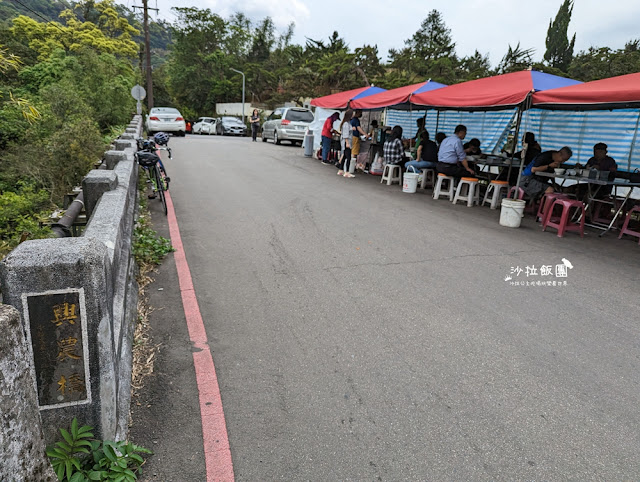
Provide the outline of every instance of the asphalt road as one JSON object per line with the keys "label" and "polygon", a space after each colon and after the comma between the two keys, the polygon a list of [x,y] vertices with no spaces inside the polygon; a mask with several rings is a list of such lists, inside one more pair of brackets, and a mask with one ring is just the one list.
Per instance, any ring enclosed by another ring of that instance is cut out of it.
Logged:
{"label": "asphalt road", "polygon": [[[336,176],[336,169],[304,157],[301,148],[236,138],[190,136],[171,140],[175,158],[169,162],[172,197],[215,363],[237,481],[288,480],[640,480],[640,326],[638,299],[640,249],[635,241],[610,234],[601,239],[591,230],[583,240],[573,233],[562,239],[526,218],[519,230],[499,226],[499,211],[434,201],[428,193],[404,194],[398,186],[381,185],[376,177],[359,175],[353,180]],[[169,256],[152,290],[156,340],[162,344],[157,372],[142,395],[149,398],[134,411],[133,441],[151,443],[157,454],[148,463],[148,480],[204,480],[194,375],[172,260]],[[555,278],[555,268],[570,260],[566,278]],[[541,281],[567,281],[566,286],[525,285]],[[154,216],[160,232],[165,229],[163,216]],[[552,275],[541,276],[541,266],[551,266]]]}

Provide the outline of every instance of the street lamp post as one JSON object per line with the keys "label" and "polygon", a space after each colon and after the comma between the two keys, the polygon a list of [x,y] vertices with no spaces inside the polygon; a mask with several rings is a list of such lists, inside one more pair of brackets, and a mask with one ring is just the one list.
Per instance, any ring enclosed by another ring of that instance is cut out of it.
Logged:
{"label": "street lamp post", "polygon": [[242,83],[242,118],[244,124],[245,122],[245,110],[244,112],[245,106],[245,74],[242,72],[233,68],[229,68],[231,70],[242,75],[243,80]]}

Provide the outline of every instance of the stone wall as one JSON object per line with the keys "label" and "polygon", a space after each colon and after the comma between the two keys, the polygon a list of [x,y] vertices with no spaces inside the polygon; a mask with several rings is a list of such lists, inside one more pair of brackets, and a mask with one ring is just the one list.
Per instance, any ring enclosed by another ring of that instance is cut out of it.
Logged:
{"label": "stone wall", "polygon": [[134,160],[135,138],[142,134],[142,117],[135,116],[124,134],[115,143],[115,149],[105,153],[105,169],[91,171],[82,183],[88,222],[83,237],[26,241],[21,244],[0,263],[0,283],[5,303],[14,306],[21,316],[23,332],[29,351],[29,360],[35,369],[36,404],[42,417],[44,435],[47,445],[58,439],[58,428],[69,426],[74,416],[80,423],[94,426],[96,437],[108,440],[123,440],[128,435],[133,333],[137,316],[137,284],[135,280],[136,269],[132,254],[132,237],[138,208],[137,197],[138,170]]}
{"label": "stone wall", "polygon": [[32,365],[29,361],[29,348],[25,339],[18,311],[9,306],[0,305],[0,330],[3,334],[0,338],[0,371],[0,422],[0,480],[5,481],[21,480],[30,481],[58,481],[45,457],[45,448],[37,405],[36,392],[34,384],[35,376]]}

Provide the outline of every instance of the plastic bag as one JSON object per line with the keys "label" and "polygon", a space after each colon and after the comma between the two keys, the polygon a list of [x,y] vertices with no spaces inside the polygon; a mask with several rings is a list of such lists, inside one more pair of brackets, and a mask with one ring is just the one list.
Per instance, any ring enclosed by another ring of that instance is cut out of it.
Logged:
{"label": "plastic bag", "polygon": [[383,174],[384,166],[383,164],[384,160],[382,156],[378,154],[376,154],[372,165],[370,169],[370,174],[375,175],[381,175]]}

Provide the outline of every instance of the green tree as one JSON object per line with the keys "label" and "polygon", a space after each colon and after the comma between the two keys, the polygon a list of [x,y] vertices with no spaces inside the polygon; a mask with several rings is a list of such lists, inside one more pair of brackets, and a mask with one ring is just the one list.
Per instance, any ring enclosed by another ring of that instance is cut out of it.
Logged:
{"label": "green tree", "polygon": [[118,59],[113,55],[104,53],[98,54],[93,49],[86,48],[73,54],[69,54],[61,50],[54,51],[48,59],[31,67],[24,68],[20,73],[20,78],[27,87],[29,92],[36,95],[48,86],[60,83],[71,83],[74,90],[79,92],[79,102],[85,102],[91,109],[90,118],[96,122],[102,131],[106,131],[109,126],[126,123],[135,105],[130,95],[130,89],[135,83],[135,74],[130,63],[122,59]]}
{"label": "green tree", "polygon": [[512,48],[509,44],[508,50],[498,66],[497,71],[498,74],[502,74],[511,72],[520,71],[531,67],[533,62],[532,57],[534,50],[533,48],[528,49],[524,49],[520,47],[519,41],[515,48]]}
{"label": "green tree", "polygon": [[461,59],[459,65],[460,77],[465,80],[473,80],[489,76],[491,71],[488,55],[482,55],[477,49],[472,56],[468,56]]}
{"label": "green tree", "polygon": [[24,39],[37,54],[39,60],[46,60],[55,50],[62,49],[68,52],[78,51],[85,47],[89,47],[99,52],[113,54],[133,60],[136,56],[138,49],[137,44],[132,40],[132,36],[137,35],[138,31],[128,23],[126,19],[119,16],[112,0],[105,0],[91,4],[96,13],[91,8],[87,14],[96,19],[97,23],[80,20],[73,10],[65,10],[60,16],[65,23],[53,22],[43,23],[26,16],[20,16],[13,19],[12,33],[19,39]]}
{"label": "green tree", "polygon": [[411,50],[417,60],[426,62],[439,59],[439,58],[455,56],[455,44],[452,39],[450,30],[446,25],[440,12],[434,8],[422,22],[419,30],[408,40],[405,43]]}
{"label": "green tree", "polygon": [[613,50],[607,47],[592,47],[585,51],[579,52],[573,59],[568,71],[569,76],[578,80],[587,81],[595,80],[632,73],[640,72],[640,52],[638,48],[640,41],[636,40],[632,40],[627,43],[623,49]]}
{"label": "green tree", "polygon": [[449,84],[457,80],[456,70],[459,62],[455,52],[455,44],[452,39],[450,30],[446,25],[440,12],[433,9],[422,22],[419,30],[409,39],[405,41],[405,48],[399,50],[391,49],[389,55],[391,60],[390,67],[398,70],[411,80],[431,78],[433,80]]}
{"label": "green tree", "polygon": [[227,22],[223,18],[207,9],[202,10],[192,7],[187,8],[175,8],[177,19],[173,26],[172,35],[174,43],[171,49],[171,56],[166,67],[168,89],[178,107],[185,108],[200,115],[211,114],[215,109],[215,102],[225,102],[230,96],[235,85],[229,81],[229,68],[235,64],[234,58],[225,51],[229,31]]}
{"label": "green tree", "polygon": [[268,60],[276,42],[275,29],[274,23],[270,17],[265,17],[258,25],[253,34],[252,45],[249,52],[247,60],[250,62],[264,63]]}
{"label": "green tree", "polygon": [[546,50],[544,55],[544,59],[549,65],[562,71],[566,72],[572,60],[576,36],[575,32],[570,42],[568,38],[568,28],[571,18],[573,7],[573,0],[564,0],[560,7],[555,19],[549,23],[546,39]]}
{"label": "green tree", "polygon": [[365,84],[370,84],[377,78],[383,74],[385,70],[383,65],[381,64],[377,46],[364,45],[363,47],[356,48],[354,54],[354,61],[356,72],[362,79]]}

